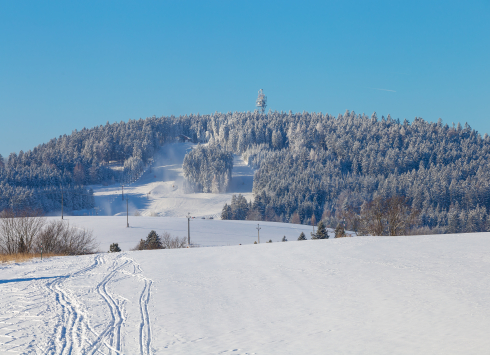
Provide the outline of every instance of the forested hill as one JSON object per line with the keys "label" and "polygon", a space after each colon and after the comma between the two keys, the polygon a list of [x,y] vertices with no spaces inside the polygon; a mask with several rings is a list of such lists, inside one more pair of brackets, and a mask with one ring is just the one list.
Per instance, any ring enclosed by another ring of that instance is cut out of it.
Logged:
{"label": "forested hill", "polygon": [[390,117],[379,119],[374,113],[371,118],[348,111],[337,117],[313,113],[293,114],[270,113],[267,117],[258,115],[230,115],[218,139],[222,145],[227,141],[229,149],[244,153],[249,162],[259,168],[254,179],[254,203],[247,206],[238,199],[228,207],[227,215],[234,219],[233,209],[239,209],[236,214],[254,219],[279,220],[309,223],[311,219],[326,221],[331,226],[335,226],[345,215],[347,209],[358,210],[363,203],[371,201],[375,197],[404,196],[411,207],[420,211],[419,227],[431,228],[435,232],[483,231],[490,227],[487,211],[490,207],[489,159],[490,139],[486,134],[483,138],[466,124],[464,128],[459,124],[449,126],[441,122],[429,123],[417,117],[413,122],[395,120]]}
{"label": "forested hill", "polygon": [[[487,229],[487,211],[490,207],[489,163],[490,137],[482,137],[468,126],[429,123],[417,117],[412,123],[383,117],[360,115],[347,111],[344,115],[333,116],[320,113],[298,113],[270,112],[265,115],[255,112],[150,118],[111,124],[74,132],[70,135],[59,137],[28,152],[10,155],[0,169],[0,210],[11,207],[27,205],[50,210],[59,208],[58,186],[73,190],[69,203],[76,209],[90,206],[90,193],[77,191],[87,184],[125,181],[139,172],[160,146],[182,135],[189,137],[196,143],[211,143],[213,157],[224,157],[223,166],[227,166],[230,154],[219,154],[218,150],[242,155],[249,164],[257,168],[254,184],[255,202],[246,206],[248,218],[291,221],[293,217],[307,224],[313,215],[317,221],[322,218],[330,224],[336,223],[341,211],[349,206],[357,206],[378,196],[406,196],[411,206],[421,211],[421,225],[432,228],[441,228],[447,231]],[[195,180],[213,181],[214,177],[200,175],[194,171]],[[123,170],[114,169],[115,165],[124,166]],[[208,169],[210,175],[215,170]]]}
{"label": "forested hill", "polygon": [[76,131],[69,135],[64,135],[36,147],[32,151],[12,153],[5,159],[0,159],[0,211],[7,209],[20,210],[27,209],[39,209],[45,212],[61,209],[61,188],[64,193],[64,207],[70,209],[81,209],[93,207],[93,198],[90,191],[85,188],[86,184],[127,182],[140,172],[159,146],[174,139],[180,134],[192,135],[191,127],[192,117],[176,117],[150,118],[117,123]]}

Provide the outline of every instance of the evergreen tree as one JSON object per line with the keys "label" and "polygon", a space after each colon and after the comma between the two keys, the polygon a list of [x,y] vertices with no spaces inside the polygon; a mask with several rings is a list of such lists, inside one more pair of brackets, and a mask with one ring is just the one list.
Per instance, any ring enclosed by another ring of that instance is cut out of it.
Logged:
{"label": "evergreen tree", "polygon": [[328,239],[329,237],[328,233],[322,220],[318,224],[316,233],[311,233],[312,237],[311,239]]}
{"label": "evergreen tree", "polygon": [[159,249],[164,249],[163,244],[159,235],[153,230],[148,234],[148,235],[145,241],[145,248],[146,250]]}
{"label": "evergreen tree", "polygon": [[222,220],[229,220],[233,219],[232,207],[225,203],[225,204],[222,210],[221,217]]}
{"label": "evergreen tree", "polygon": [[307,240],[305,236],[304,232],[301,232],[300,236],[298,237],[298,241],[305,240]]}

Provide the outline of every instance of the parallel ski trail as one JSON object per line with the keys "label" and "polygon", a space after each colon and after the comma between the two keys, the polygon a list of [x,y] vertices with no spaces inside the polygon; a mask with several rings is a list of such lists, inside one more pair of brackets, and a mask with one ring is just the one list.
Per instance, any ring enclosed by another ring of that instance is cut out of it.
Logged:
{"label": "parallel ski trail", "polygon": [[151,355],[151,329],[150,318],[148,310],[148,304],[150,299],[151,293],[152,280],[144,279],[145,285],[139,299],[141,316],[140,333],[140,351],[141,355]]}
{"label": "parallel ski trail", "polygon": [[[142,286],[142,290],[139,296],[140,323],[139,328],[139,355],[152,355],[152,333],[149,310],[149,305],[153,281],[145,277],[139,264],[122,254],[114,258],[112,264],[107,268],[103,266],[106,265],[107,256],[100,254],[95,256],[91,264],[74,273],[59,277],[46,284],[47,289],[54,294],[56,304],[59,308],[59,319],[55,327],[54,340],[48,344],[47,353],[60,355],[71,354],[123,354],[123,339],[122,328],[125,322],[124,307],[125,303],[110,292],[112,282],[120,280],[117,276],[122,274],[128,276],[135,277]],[[100,275],[99,280],[89,286],[100,298],[109,311],[109,319],[102,322],[103,327],[95,329],[91,326],[89,317],[81,300],[77,298],[76,294],[67,282],[90,272],[95,269],[100,270],[92,276]]]}
{"label": "parallel ski trail", "polygon": [[128,265],[131,261],[127,260],[123,264],[117,265],[117,258],[113,264],[111,272],[97,285],[96,290],[98,294],[102,297],[109,308],[111,315],[111,319],[106,327],[99,335],[93,344],[88,350],[89,354],[94,354],[99,351],[99,350],[103,344],[108,348],[110,352],[121,353],[122,349],[121,334],[121,328],[124,320],[122,308],[121,306],[108,291],[107,289],[110,282],[120,269]]}
{"label": "parallel ski trail", "polygon": [[140,355],[151,355],[152,353],[151,343],[152,339],[152,332],[149,312],[148,307],[150,301],[151,295],[151,287],[153,283],[152,279],[147,278],[142,275],[143,272],[139,264],[130,258],[126,259],[133,264],[133,273],[125,272],[126,274],[137,278],[144,282],[144,287],[140,295],[139,300],[139,305],[141,320],[139,331],[139,337]]}
{"label": "parallel ski trail", "polygon": [[50,349],[56,354],[65,354],[80,353],[86,340],[86,332],[87,328],[92,333],[96,334],[88,322],[87,318],[75,298],[71,296],[69,292],[62,287],[64,282],[71,277],[76,277],[92,270],[100,265],[100,256],[96,256],[93,264],[78,271],[70,275],[59,277],[45,286],[55,295],[55,300],[61,309],[61,321],[56,327],[55,332],[54,349]]}

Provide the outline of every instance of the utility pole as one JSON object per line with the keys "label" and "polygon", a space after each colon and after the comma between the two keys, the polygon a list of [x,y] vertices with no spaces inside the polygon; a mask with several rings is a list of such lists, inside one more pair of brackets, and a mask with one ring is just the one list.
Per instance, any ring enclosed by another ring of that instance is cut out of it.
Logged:
{"label": "utility pole", "polygon": [[63,221],[63,189],[61,184],[60,183],[61,195],[61,218]]}
{"label": "utility pole", "polygon": [[261,229],[259,225],[259,223],[256,228],[258,231],[258,242],[260,245],[260,229]]}
{"label": "utility pole", "polygon": [[124,200],[124,185],[121,185],[122,189],[122,200]]}
{"label": "utility pole", "polygon": [[129,199],[127,198],[126,197],[127,207],[127,228],[129,228],[129,219],[128,215],[129,217],[128,208],[128,203]]}
{"label": "utility pole", "polygon": [[191,216],[189,212],[187,216],[188,222],[188,246],[190,249],[190,222]]}

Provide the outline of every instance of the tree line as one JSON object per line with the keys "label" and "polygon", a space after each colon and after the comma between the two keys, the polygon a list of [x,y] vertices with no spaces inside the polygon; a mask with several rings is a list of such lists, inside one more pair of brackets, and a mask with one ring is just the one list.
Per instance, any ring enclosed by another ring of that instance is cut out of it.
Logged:
{"label": "tree line", "polygon": [[[274,220],[310,224],[321,219],[328,225],[335,226],[344,219],[343,215],[350,205],[354,210],[377,198],[403,196],[411,209],[420,211],[418,227],[435,232],[466,232],[486,230],[489,226],[490,190],[489,174],[490,138],[486,134],[482,136],[468,125],[433,123],[416,117],[411,123],[387,116],[379,118],[375,112],[369,116],[349,111],[337,116],[320,113],[269,112],[265,115],[256,111],[170,117],[157,117],[110,124],[74,132],[70,135],[62,136],[25,153],[11,154],[0,168],[0,210],[14,206],[32,205],[47,210],[59,208],[58,196],[38,193],[48,189],[55,191],[61,185],[76,189],[90,183],[106,183],[117,182],[147,164],[161,145],[173,141],[180,135],[185,135],[196,143],[207,143],[221,151],[220,156],[212,153],[225,167],[231,153],[241,155],[248,164],[256,169],[253,188],[254,201],[248,202],[247,213],[237,212],[241,217],[253,214],[255,220]],[[203,192],[212,192],[214,175],[208,165],[202,167],[204,174],[194,168],[190,181],[201,184]],[[190,157],[191,166],[208,154],[201,151],[201,158]],[[222,189],[225,184],[216,182],[225,177],[216,176],[215,189]],[[90,205],[90,199],[74,205]],[[125,169],[113,169],[114,164],[123,165]]]}

